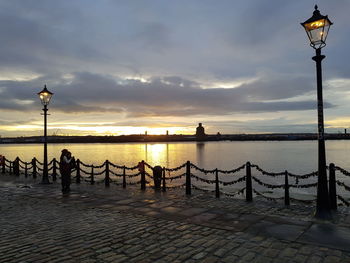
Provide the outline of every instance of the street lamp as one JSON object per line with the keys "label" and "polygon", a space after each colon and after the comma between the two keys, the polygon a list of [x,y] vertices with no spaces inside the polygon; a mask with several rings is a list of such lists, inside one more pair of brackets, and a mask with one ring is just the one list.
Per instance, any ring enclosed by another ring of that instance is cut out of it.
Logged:
{"label": "street lamp", "polygon": [[328,18],[328,16],[321,15],[316,4],[313,16],[301,24],[304,28],[310,41],[310,46],[314,48],[317,54],[312,58],[316,63],[317,87],[317,98],[318,120],[318,183],[317,194],[316,217],[324,219],[331,218],[331,214],[327,183],[326,160],[325,148],[324,129],[323,103],[322,88],[322,72],[321,63],[325,56],[321,54],[321,50],[326,44],[326,40],[330,26],[333,24]]}
{"label": "street lamp", "polygon": [[44,165],[43,169],[42,184],[49,184],[48,171],[47,149],[47,113],[48,109],[47,107],[53,94],[49,91],[47,90],[46,85],[45,85],[43,90],[40,92],[38,94],[42,104],[43,104],[44,108],[43,107],[44,115],[43,113],[44,117]]}

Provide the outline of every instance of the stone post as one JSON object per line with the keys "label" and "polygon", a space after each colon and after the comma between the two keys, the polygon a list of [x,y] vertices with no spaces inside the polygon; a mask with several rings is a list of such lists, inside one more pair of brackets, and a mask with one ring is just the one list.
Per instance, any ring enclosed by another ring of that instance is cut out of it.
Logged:
{"label": "stone post", "polygon": [[126,168],[127,167],[123,166],[123,185],[122,183],[124,190],[126,187]]}
{"label": "stone post", "polygon": [[80,170],[80,161],[81,160],[77,159],[76,164],[76,184],[80,184],[81,179]]}
{"label": "stone post", "polygon": [[191,172],[190,170],[191,166],[190,168],[191,164],[190,161],[187,161],[186,164],[186,195],[191,195]]}
{"label": "stone post", "polygon": [[37,176],[37,170],[36,163],[36,159],[35,156],[32,160],[33,174],[33,178],[36,178]]}
{"label": "stone post", "polygon": [[215,172],[215,188],[216,198],[220,198],[220,194],[219,183],[218,174],[218,170],[216,167]]}
{"label": "stone post", "polygon": [[251,166],[250,162],[247,162],[246,165],[246,201],[248,202],[252,202],[253,198],[252,191],[252,185],[251,170]]}
{"label": "stone post", "polygon": [[105,162],[105,187],[109,187],[110,185],[109,170],[109,162],[107,159]]}
{"label": "stone post", "polygon": [[336,184],[335,167],[334,163],[331,163],[329,166],[329,193],[330,205],[332,210],[337,210],[337,199]]}
{"label": "stone post", "polygon": [[52,164],[53,162],[53,172],[52,173],[53,181],[56,181],[57,179],[57,168],[56,164],[57,164],[56,158],[54,158]]}
{"label": "stone post", "polygon": [[285,194],[284,198],[285,206],[289,206],[290,204],[289,186],[288,177],[288,172],[286,169],[285,174]]}
{"label": "stone post", "polygon": [[163,170],[161,166],[155,166],[153,169],[153,176],[154,184],[154,188],[156,191],[160,191],[161,189],[162,174]]}

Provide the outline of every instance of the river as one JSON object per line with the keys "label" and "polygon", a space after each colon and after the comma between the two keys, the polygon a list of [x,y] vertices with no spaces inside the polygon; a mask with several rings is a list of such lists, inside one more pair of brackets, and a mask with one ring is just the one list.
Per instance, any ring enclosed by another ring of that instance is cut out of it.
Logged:
{"label": "river", "polygon": [[[297,174],[303,174],[312,172],[317,170],[317,162],[318,156],[317,141],[221,141],[217,142],[182,142],[160,143],[132,143],[110,144],[48,144],[48,155],[49,161],[53,158],[59,159],[60,153],[62,149],[66,148],[71,151],[74,156],[87,164],[101,165],[106,159],[115,164],[130,166],[134,166],[143,159],[152,166],[158,165],[173,168],[182,164],[188,160],[200,167],[206,169],[211,169],[218,168],[224,170],[232,169],[240,166],[248,161],[261,167],[261,168],[270,172],[279,172],[287,170],[292,173]],[[2,144],[0,154],[5,155],[9,159],[14,160],[17,156],[26,161],[30,161],[34,156],[41,162],[43,159],[43,144]],[[349,160],[350,152],[350,141],[344,140],[332,140],[326,142],[326,152],[327,164],[332,162],[346,170],[350,170],[350,164]],[[337,171],[337,177],[350,185],[350,180]],[[297,192],[309,192],[308,190],[300,189]],[[269,182],[274,181],[274,178],[267,178]],[[312,182],[316,181],[315,177]]]}
{"label": "river", "polygon": [[[269,171],[282,171],[287,170],[293,173],[306,173],[317,169],[317,158],[318,154],[317,145],[317,141],[232,141],[222,141],[218,142],[196,142],[146,143],[97,144],[48,144],[48,157],[50,161],[53,158],[59,158],[61,150],[65,148],[71,151],[74,156],[86,163],[98,165],[107,159],[115,164],[133,166],[143,159],[152,166],[159,165],[172,168],[180,165],[188,160],[203,168],[208,169],[218,168],[221,169],[231,169],[241,165],[249,161]],[[42,162],[43,156],[43,144],[4,144],[0,146],[0,154],[5,156],[9,159],[15,159],[18,155],[23,161],[28,161],[35,157]],[[326,150],[327,164],[333,162],[337,165],[345,169],[350,170],[350,141],[344,140],[326,141]]]}

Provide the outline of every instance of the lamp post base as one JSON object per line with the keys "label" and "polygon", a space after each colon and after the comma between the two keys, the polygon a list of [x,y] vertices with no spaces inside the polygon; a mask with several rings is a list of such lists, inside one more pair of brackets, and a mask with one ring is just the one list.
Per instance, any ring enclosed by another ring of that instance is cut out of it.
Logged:
{"label": "lamp post base", "polygon": [[318,209],[320,210],[316,210],[315,214],[315,218],[323,220],[329,220],[333,219],[331,211],[330,211],[327,209]]}

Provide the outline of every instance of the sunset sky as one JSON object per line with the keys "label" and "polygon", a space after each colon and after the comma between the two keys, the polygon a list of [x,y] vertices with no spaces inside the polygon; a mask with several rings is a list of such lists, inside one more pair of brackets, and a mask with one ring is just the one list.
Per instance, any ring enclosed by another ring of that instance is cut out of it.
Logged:
{"label": "sunset sky", "polygon": [[[49,106],[48,135],[114,135],[143,133],[147,130],[149,134],[165,134],[166,130],[171,134],[193,134],[198,123],[202,121],[207,133],[317,132],[315,63],[311,58],[314,52],[300,23],[311,17],[316,1],[305,0],[286,1],[276,0],[178,0],[174,1],[156,0],[59,0],[0,0],[0,33],[1,37],[0,60],[0,137],[41,135],[43,130],[42,108],[37,94],[45,85],[54,95]],[[350,37],[349,17],[350,1],[346,0],[327,1],[320,0],[316,2],[322,15],[327,15],[334,24],[330,29],[326,47],[321,50],[327,56],[323,63],[323,77],[326,132],[343,132],[345,128],[350,129],[350,53],[348,49]]]}

